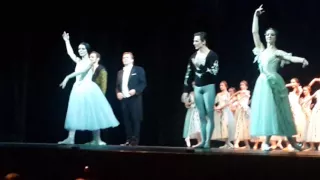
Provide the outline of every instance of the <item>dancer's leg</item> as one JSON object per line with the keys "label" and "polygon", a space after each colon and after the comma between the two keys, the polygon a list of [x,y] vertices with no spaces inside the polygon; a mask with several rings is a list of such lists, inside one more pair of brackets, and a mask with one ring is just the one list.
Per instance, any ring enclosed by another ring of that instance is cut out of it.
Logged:
{"label": "dancer's leg", "polygon": [[206,135],[205,144],[205,148],[210,148],[210,144],[212,135],[214,130],[214,113],[213,109],[215,100],[215,88],[214,84],[213,84],[202,87],[204,91],[203,98],[204,96],[204,101],[206,112],[206,116],[207,114],[208,118],[206,126]]}
{"label": "dancer's leg", "polygon": [[291,144],[294,149],[301,151],[303,150],[301,146],[298,145],[292,136],[287,136],[287,139],[290,144]]}
{"label": "dancer's leg", "polygon": [[191,145],[190,138],[188,137],[186,137],[185,140],[187,147],[191,147]]}
{"label": "dancer's leg", "polygon": [[263,142],[261,146],[261,150],[265,151],[269,151],[270,149],[269,143],[271,138],[271,136],[266,136],[265,142]]}
{"label": "dancer's leg", "polygon": [[106,143],[101,140],[101,131],[99,130],[94,130],[96,131],[92,131],[93,139],[94,144],[97,145],[106,145]]}
{"label": "dancer's leg", "polygon": [[69,130],[68,137],[64,140],[57,143],[59,144],[74,144],[75,136],[76,131],[74,130]]}
{"label": "dancer's leg", "polygon": [[195,100],[196,108],[197,108],[199,112],[200,122],[200,126],[201,140],[198,144],[193,147],[197,148],[203,148],[205,144],[206,136],[206,128],[207,124],[206,115],[206,111],[204,101],[203,92],[202,87],[196,87],[194,88]]}

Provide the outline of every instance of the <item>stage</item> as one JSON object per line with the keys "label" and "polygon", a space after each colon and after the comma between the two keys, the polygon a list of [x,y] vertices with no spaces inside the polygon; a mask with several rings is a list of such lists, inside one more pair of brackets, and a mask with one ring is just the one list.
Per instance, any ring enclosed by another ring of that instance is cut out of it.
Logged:
{"label": "stage", "polygon": [[11,172],[17,172],[29,179],[73,179],[77,177],[93,177],[97,179],[170,179],[168,178],[191,179],[205,178],[214,179],[227,179],[234,178],[259,179],[269,178],[278,179],[281,177],[286,179],[300,177],[305,179],[309,176],[316,176],[318,167],[320,163],[320,152],[295,152],[275,151],[265,152],[256,150],[226,150],[215,148],[208,150],[195,150],[187,148],[177,147],[159,147],[143,146],[131,147],[108,145],[108,146],[74,145],[40,144],[30,143],[0,143],[1,175]]}

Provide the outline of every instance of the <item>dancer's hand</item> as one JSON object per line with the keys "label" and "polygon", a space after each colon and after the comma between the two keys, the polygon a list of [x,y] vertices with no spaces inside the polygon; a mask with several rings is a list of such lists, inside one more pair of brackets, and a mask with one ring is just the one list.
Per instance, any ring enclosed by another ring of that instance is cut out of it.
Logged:
{"label": "dancer's hand", "polygon": [[63,90],[64,89],[69,79],[67,76],[60,85],[60,88],[61,86]]}
{"label": "dancer's hand", "polygon": [[136,90],[135,89],[131,89],[129,92],[130,95],[132,96],[136,94]]}
{"label": "dancer's hand", "polygon": [[303,68],[309,65],[309,63],[304,57],[303,60],[302,64],[304,64],[302,66]]}
{"label": "dancer's hand", "polygon": [[219,111],[221,110],[221,107],[219,106],[214,106],[214,110]]}
{"label": "dancer's hand", "polygon": [[69,33],[67,33],[64,31],[62,36],[65,41],[69,41]]}
{"label": "dancer's hand", "polygon": [[264,4],[260,5],[260,6],[257,10],[256,8],[255,15],[258,16],[259,16],[265,12],[262,7],[263,5]]}
{"label": "dancer's hand", "polygon": [[118,94],[117,92],[117,98],[118,100],[122,100],[123,98],[123,94],[119,92]]}

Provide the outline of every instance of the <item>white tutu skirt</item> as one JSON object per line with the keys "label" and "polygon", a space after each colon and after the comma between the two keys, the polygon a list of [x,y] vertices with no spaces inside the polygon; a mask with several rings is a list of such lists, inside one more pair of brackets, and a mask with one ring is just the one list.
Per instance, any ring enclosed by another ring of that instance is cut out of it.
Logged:
{"label": "white tutu skirt", "polygon": [[111,107],[109,103],[106,98],[97,84],[91,81],[86,80],[84,81],[74,83],[72,90],[70,94],[68,107],[65,124],[65,129],[70,130],[87,130],[91,131],[113,127],[117,127],[119,124],[119,122],[115,116]]}

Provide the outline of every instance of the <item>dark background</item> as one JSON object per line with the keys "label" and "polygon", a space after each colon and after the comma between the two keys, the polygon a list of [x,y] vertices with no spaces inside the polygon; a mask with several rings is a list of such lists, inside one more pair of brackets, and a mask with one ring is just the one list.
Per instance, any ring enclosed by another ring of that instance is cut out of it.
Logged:
{"label": "dark background", "polygon": [[[73,72],[75,65],[72,60],[68,57],[62,35],[63,31],[69,32],[73,48],[76,53],[78,44],[83,41],[90,43],[93,49],[101,53],[102,57],[101,63],[108,69],[108,84],[107,97],[121,123],[122,119],[119,103],[115,95],[115,83],[117,71],[122,68],[121,56],[124,51],[132,51],[135,56],[135,64],[144,67],[146,72],[148,85],[144,94],[144,120],[142,124],[142,144],[149,145],[183,146],[182,131],[186,110],[180,100],[188,58],[194,51],[193,42],[193,33],[200,31],[205,31],[209,34],[208,46],[218,54],[220,61],[219,81],[226,80],[232,86],[238,88],[240,80],[247,80],[252,91],[259,72],[257,65],[252,63],[254,58],[252,51],[254,46],[251,33],[252,18],[254,11],[263,2],[266,12],[260,19],[260,36],[264,40],[263,32],[269,27],[273,27],[279,31],[277,44],[278,48],[306,58],[311,63],[308,68],[302,69],[300,64],[292,64],[279,71],[287,82],[293,77],[298,77],[304,86],[315,77],[319,77],[319,65],[318,54],[320,49],[319,40],[319,10],[317,1],[281,1],[277,0],[259,1],[203,0],[167,1],[169,0],[142,2],[124,1],[120,0],[116,2],[89,3],[67,6],[63,4],[59,5],[43,4],[30,5],[34,8],[21,10],[13,8],[12,14],[3,14],[2,41],[3,58],[2,62],[3,82],[1,90],[3,109],[0,127],[0,141],[16,141],[50,143],[55,143],[66,138],[67,133],[64,129],[64,120],[67,109],[69,95],[74,79],[68,83],[66,89],[62,90],[59,85],[66,75]],[[123,124],[118,127],[103,133],[104,140],[111,144],[119,144],[124,142],[125,138]],[[89,141],[90,133],[79,132],[76,136],[76,142],[81,143]],[[314,90],[320,86],[314,86]]]}

